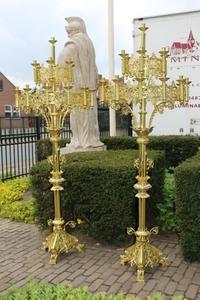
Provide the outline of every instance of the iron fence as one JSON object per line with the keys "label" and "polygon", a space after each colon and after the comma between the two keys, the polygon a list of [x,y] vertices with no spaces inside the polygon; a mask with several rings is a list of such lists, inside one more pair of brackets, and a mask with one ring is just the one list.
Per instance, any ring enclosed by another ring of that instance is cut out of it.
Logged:
{"label": "iron fence", "polygon": [[[45,120],[40,116],[24,116],[26,117],[14,118],[10,118],[0,117],[0,180],[4,180],[28,175],[30,169],[37,161],[37,157],[36,144],[38,140],[49,138],[49,134],[46,128]],[[100,136],[109,136],[109,110],[102,108],[98,110],[98,116]],[[117,121],[118,135],[128,135],[130,127],[128,118],[121,116],[118,112],[117,117]],[[70,138],[71,134],[69,117],[67,117],[64,124],[64,129],[61,138]]]}
{"label": "iron fence", "polygon": [[[30,116],[28,117],[14,118],[10,118],[0,117],[0,180],[4,180],[27,175],[31,167],[37,162],[37,158],[36,143],[38,140],[48,138],[49,134],[47,130],[45,125],[45,121],[42,117],[38,116]],[[70,125],[69,118],[66,118],[62,134],[62,138],[70,138],[71,133],[70,129]]]}

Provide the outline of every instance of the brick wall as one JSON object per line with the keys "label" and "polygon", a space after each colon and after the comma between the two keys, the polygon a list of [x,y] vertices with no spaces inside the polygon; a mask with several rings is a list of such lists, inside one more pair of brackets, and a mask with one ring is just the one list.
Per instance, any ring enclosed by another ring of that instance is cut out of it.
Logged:
{"label": "brick wall", "polygon": [[12,105],[12,108],[14,104],[15,106],[15,87],[0,71],[0,80],[3,80],[3,90],[0,90],[0,116],[4,116],[5,114],[5,108],[4,110],[5,105]]}

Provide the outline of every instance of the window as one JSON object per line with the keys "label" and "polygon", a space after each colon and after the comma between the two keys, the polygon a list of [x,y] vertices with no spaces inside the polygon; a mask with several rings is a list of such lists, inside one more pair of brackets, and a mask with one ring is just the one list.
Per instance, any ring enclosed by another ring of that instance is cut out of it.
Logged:
{"label": "window", "polygon": [[18,108],[16,108],[15,104],[13,107],[13,116],[12,114],[13,118],[20,118],[20,109]]}
{"label": "window", "polygon": [[12,116],[12,105],[5,105],[4,110],[6,119],[7,118],[11,118]]}
{"label": "window", "polygon": [[0,80],[0,91],[3,91],[3,80]]}
{"label": "window", "polygon": [[190,133],[194,133],[194,128],[190,128]]}
{"label": "window", "polygon": [[183,128],[180,128],[179,131],[181,133],[185,132],[184,131]]}
{"label": "window", "polygon": [[18,107],[17,109],[15,105],[13,105],[13,108],[11,104],[7,104],[4,106],[5,118],[12,118],[10,117],[16,118],[20,118],[20,110]]}

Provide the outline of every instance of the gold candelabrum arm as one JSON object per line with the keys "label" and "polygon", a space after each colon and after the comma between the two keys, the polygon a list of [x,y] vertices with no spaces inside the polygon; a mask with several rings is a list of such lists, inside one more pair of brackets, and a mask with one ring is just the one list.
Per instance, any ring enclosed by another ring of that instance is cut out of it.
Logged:
{"label": "gold candelabrum arm", "polygon": [[[81,110],[93,108],[94,104],[95,90],[86,86],[77,91],[73,91],[73,70],[74,64],[71,58],[68,58],[65,66],[56,64],[55,59],[55,46],[56,40],[53,36],[49,41],[51,45],[51,57],[47,60],[48,66],[42,65],[35,60],[32,62],[34,79],[36,87],[32,90],[27,84],[23,90],[21,90],[16,86],[16,106],[27,113],[35,113],[43,115],[47,122],[48,129],[57,127],[62,128],[64,119],[72,110],[76,108]],[[59,117],[55,116],[55,112]]]}
{"label": "gold candelabrum arm", "polygon": [[139,151],[139,157],[135,161],[135,167],[138,169],[137,182],[134,186],[137,191],[136,195],[139,203],[139,222],[137,230],[128,228],[128,234],[135,234],[136,238],[136,243],[125,250],[125,254],[121,256],[121,264],[128,263],[132,266],[136,264],[137,270],[137,281],[144,281],[144,272],[146,267],[152,267],[155,263],[159,263],[164,266],[166,265],[166,259],[159,250],[150,244],[149,239],[150,235],[158,232],[157,226],[149,231],[146,227],[146,202],[149,197],[148,190],[152,187],[148,181],[150,178],[148,174],[149,168],[153,167],[153,161],[147,157],[147,147],[149,140],[149,135],[153,128],[153,121],[157,112],[162,113],[165,108],[173,109],[175,101],[188,101],[188,96],[189,80],[180,76],[176,82],[169,83],[169,79],[167,76],[167,62],[168,52],[165,47],[161,49],[159,58],[154,53],[148,56],[146,48],[146,32],[148,28],[144,24],[139,27],[141,34],[141,43],[136,55],[129,56],[123,49],[120,53],[123,78],[117,76],[112,82],[105,79],[100,80],[99,85],[99,91],[100,105],[110,106],[114,109],[119,109],[125,114],[131,113],[132,119],[132,123],[133,129],[137,135],[137,140]]}
{"label": "gold candelabrum arm", "polygon": [[[189,86],[190,82],[188,78],[179,77],[176,82],[172,81],[172,83],[167,83],[169,79],[167,75],[166,55],[167,51],[163,50],[165,54],[155,61],[154,56],[153,59],[152,70],[150,69],[151,65],[149,62],[150,58],[147,59],[148,65],[147,67],[146,64],[145,57],[142,56],[140,60],[142,63],[133,71],[132,65],[129,69],[129,65],[124,68],[131,71],[126,71],[125,76],[131,72],[138,75],[134,77],[130,75],[133,80],[132,82],[123,78],[117,77],[111,82],[104,78],[99,81],[99,101],[100,105],[109,106],[116,110],[121,109],[124,114],[132,113],[133,121],[133,127],[136,127],[143,122],[136,118],[137,111],[135,110],[136,106],[143,106],[149,107],[147,119],[147,110],[145,114],[146,116],[145,124],[143,126],[152,127],[153,120],[157,112],[162,113],[165,108],[173,109],[176,101],[183,102],[188,101],[189,97]],[[153,72],[155,69],[155,76],[153,76]],[[150,74],[148,77],[144,74]],[[142,65],[144,69],[140,69]],[[140,111],[143,111],[142,107]]]}
{"label": "gold candelabrum arm", "polygon": [[[54,208],[55,214],[53,222],[53,231],[47,238],[43,244],[43,248],[51,253],[50,263],[54,265],[60,252],[67,252],[74,247],[77,251],[81,251],[83,245],[79,244],[78,239],[64,231],[65,230],[64,221],[61,216],[60,199],[60,193],[63,189],[62,184],[64,180],[62,177],[62,171],[60,167],[61,160],[59,143],[65,117],[74,109],[84,110],[93,108],[94,104],[95,90],[89,87],[83,87],[78,91],[73,89],[73,61],[69,58],[64,66],[56,64],[55,57],[55,46],[56,40],[53,36],[49,41],[51,45],[51,55],[47,62],[47,67],[39,63],[35,60],[32,62],[34,79],[36,87],[32,90],[27,84],[23,90],[21,90],[16,86],[16,107],[18,107],[26,113],[33,113],[42,115],[46,121],[46,125],[50,135],[50,139],[52,146],[52,156],[48,159],[52,166],[51,176],[50,181],[52,185],[51,189],[54,194]],[[75,223],[71,221],[65,224],[75,227]]]}
{"label": "gold candelabrum arm", "polygon": [[[33,90],[27,85],[22,91],[16,86],[16,106],[22,110],[27,113],[34,113],[43,115],[46,119],[48,128],[57,127],[62,128],[64,119],[72,110],[76,108],[80,110],[91,109],[94,105],[94,90],[89,88],[83,88],[79,91],[74,91],[69,87],[63,87],[62,90],[53,91],[52,87],[50,88],[48,84],[45,84],[45,87],[40,90]],[[55,110],[58,117],[55,124]]]}

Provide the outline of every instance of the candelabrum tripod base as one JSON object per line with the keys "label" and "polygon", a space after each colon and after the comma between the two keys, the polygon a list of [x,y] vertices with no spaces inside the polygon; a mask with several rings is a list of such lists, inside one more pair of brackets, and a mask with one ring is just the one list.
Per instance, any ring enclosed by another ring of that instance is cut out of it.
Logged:
{"label": "candelabrum tripod base", "polygon": [[51,223],[53,223],[53,232],[47,237],[45,242],[43,244],[43,249],[51,253],[51,255],[49,263],[53,265],[56,264],[58,255],[63,252],[68,253],[70,249],[75,249],[79,252],[81,252],[84,246],[83,244],[80,244],[77,238],[67,233],[63,227],[64,223],[64,220],[60,219],[61,220],[55,220]]}
{"label": "candelabrum tripod base", "polygon": [[149,267],[153,267],[155,264],[159,264],[163,267],[167,267],[168,263],[167,261],[167,257],[163,256],[162,252],[155,247],[156,246],[151,245],[149,241],[149,236],[151,235],[153,228],[150,232],[148,231],[137,231],[135,232],[136,238],[136,243],[125,250],[125,254],[120,256],[120,261],[122,265],[129,263],[132,266],[136,265],[137,271],[136,279],[139,283],[144,281],[144,276],[145,268]]}

